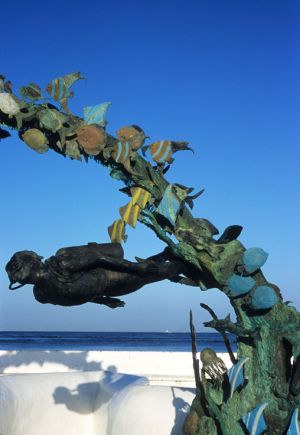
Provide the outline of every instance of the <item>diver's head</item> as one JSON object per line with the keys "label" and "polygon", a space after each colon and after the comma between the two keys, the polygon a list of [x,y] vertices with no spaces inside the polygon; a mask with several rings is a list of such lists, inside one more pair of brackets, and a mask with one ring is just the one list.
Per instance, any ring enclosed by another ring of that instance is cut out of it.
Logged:
{"label": "diver's head", "polygon": [[[21,251],[16,253],[15,253],[7,264],[5,268],[9,278],[10,282],[9,288],[12,290],[16,289],[26,284],[34,284],[38,273],[41,268],[42,264],[41,259],[43,258],[32,251]],[[20,285],[13,287],[11,286],[16,283],[20,283]]]}

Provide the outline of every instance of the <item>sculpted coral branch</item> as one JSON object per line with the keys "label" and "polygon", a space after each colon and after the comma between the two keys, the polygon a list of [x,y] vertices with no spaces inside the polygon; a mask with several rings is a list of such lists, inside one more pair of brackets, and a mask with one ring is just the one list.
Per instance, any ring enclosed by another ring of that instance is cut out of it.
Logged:
{"label": "sculpted coral branch", "polygon": [[[127,203],[116,206],[116,219],[108,228],[110,241],[119,244],[126,239],[126,229],[128,225],[134,228],[139,221],[150,228],[167,246],[167,251],[163,253],[161,267],[166,277],[172,281],[190,285],[197,285],[203,290],[218,288],[228,297],[237,317],[237,323],[231,322],[230,316],[220,320],[208,306],[202,306],[211,313],[213,320],[204,324],[214,328],[222,334],[226,344],[226,332],[233,333],[237,338],[237,361],[229,373],[223,373],[224,369],[213,349],[202,355],[206,368],[203,379],[207,408],[206,412],[196,404],[191,413],[192,428],[188,425],[185,430],[188,435],[242,434],[249,433],[261,433],[266,430],[270,434],[299,433],[298,412],[300,405],[299,382],[299,365],[300,348],[299,341],[300,317],[298,311],[283,302],[281,293],[277,286],[268,282],[261,270],[269,255],[259,247],[245,248],[238,239],[243,227],[239,225],[232,225],[226,228],[220,236],[216,227],[206,219],[193,217],[190,211],[193,207],[193,201],[203,193],[203,189],[193,195],[193,188],[167,181],[165,174],[172,163],[176,152],[191,150],[187,142],[175,140],[157,140],[147,145],[147,136],[141,128],[135,125],[119,128],[115,137],[107,132],[106,114],[111,103],[107,102],[83,108],[83,118],[70,113],[69,101],[73,96],[72,86],[83,78],[79,71],[52,79],[46,87],[46,96],[35,82],[20,88],[18,97],[15,93],[11,82],[0,74],[0,125],[18,130],[20,139],[33,150],[39,153],[45,153],[50,149],[65,157],[77,160],[93,160],[107,167],[110,176],[123,182],[125,186],[121,191],[129,197]],[[7,138],[11,133],[0,127],[0,140]],[[171,274],[172,262],[180,264],[179,273]],[[149,270],[154,267],[151,257],[144,265]],[[226,388],[226,376],[233,379],[230,388]],[[209,375],[217,377],[218,382],[211,382]],[[107,300],[105,302],[118,305],[120,301]],[[231,352],[231,361],[235,361]],[[153,280],[157,274],[152,273]]]}

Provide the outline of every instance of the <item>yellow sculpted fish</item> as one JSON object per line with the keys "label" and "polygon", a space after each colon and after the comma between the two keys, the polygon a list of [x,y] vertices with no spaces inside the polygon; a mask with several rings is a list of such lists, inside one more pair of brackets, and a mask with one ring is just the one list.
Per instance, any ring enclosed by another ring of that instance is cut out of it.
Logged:
{"label": "yellow sculpted fish", "polygon": [[112,243],[116,242],[121,244],[122,240],[126,242],[127,238],[127,235],[125,235],[125,222],[121,219],[117,219],[119,220],[115,220],[112,225],[108,227],[108,232]]}

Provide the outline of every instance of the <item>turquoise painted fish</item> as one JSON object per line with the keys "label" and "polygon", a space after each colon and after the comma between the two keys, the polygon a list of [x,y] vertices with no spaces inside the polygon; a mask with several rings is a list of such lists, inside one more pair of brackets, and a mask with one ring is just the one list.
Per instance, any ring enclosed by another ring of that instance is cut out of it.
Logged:
{"label": "turquoise painted fish", "polygon": [[299,408],[295,409],[292,415],[291,421],[287,432],[286,435],[300,435],[299,415],[299,410],[297,409]]}
{"label": "turquoise painted fish", "polygon": [[241,359],[228,370],[228,377],[230,385],[230,398],[231,398],[234,392],[235,391],[236,391],[238,387],[244,384],[244,378],[243,367],[245,363],[249,360],[249,357],[242,357]]}
{"label": "turquoise painted fish", "polygon": [[249,435],[260,435],[267,428],[263,413],[264,410],[268,404],[269,403],[262,403],[250,412],[245,415],[242,419],[245,425],[249,432]]}
{"label": "turquoise painted fish", "polygon": [[111,104],[111,102],[106,102],[101,104],[93,106],[86,107],[83,109],[84,115],[84,123],[87,124],[95,124],[102,127],[105,127],[107,123],[106,120],[106,113],[108,108]]}

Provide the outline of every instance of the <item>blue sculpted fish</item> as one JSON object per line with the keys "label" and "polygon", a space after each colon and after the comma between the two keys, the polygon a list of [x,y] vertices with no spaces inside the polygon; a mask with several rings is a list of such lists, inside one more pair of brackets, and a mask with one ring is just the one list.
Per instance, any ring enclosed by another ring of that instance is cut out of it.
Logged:
{"label": "blue sculpted fish", "polygon": [[156,212],[160,214],[170,222],[172,226],[174,226],[177,218],[177,216],[181,206],[182,200],[178,198],[178,196],[174,193],[172,184],[170,184],[166,188],[162,199],[160,203],[157,208]]}
{"label": "blue sculpted fish", "polygon": [[269,403],[262,403],[254,409],[245,415],[242,419],[245,425],[249,432],[249,435],[260,435],[267,428],[263,413],[264,410],[268,404]]}
{"label": "blue sculpted fish", "polygon": [[106,113],[108,108],[111,104],[111,102],[106,102],[101,104],[93,106],[86,107],[83,109],[84,115],[84,123],[87,124],[95,124],[102,127],[105,127],[107,123],[106,120]]}
{"label": "blue sculpted fish", "polygon": [[295,409],[292,415],[291,421],[287,433],[286,431],[286,435],[300,435],[299,415],[299,410],[297,409]]}
{"label": "blue sculpted fish", "polygon": [[243,367],[245,363],[249,360],[249,357],[241,357],[238,362],[231,367],[228,371],[228,377],[230,385],[230,398],[231,398],[234,392],[235,391],[236,391],[239,386],[243,385],[245,380],[244,379]]}

